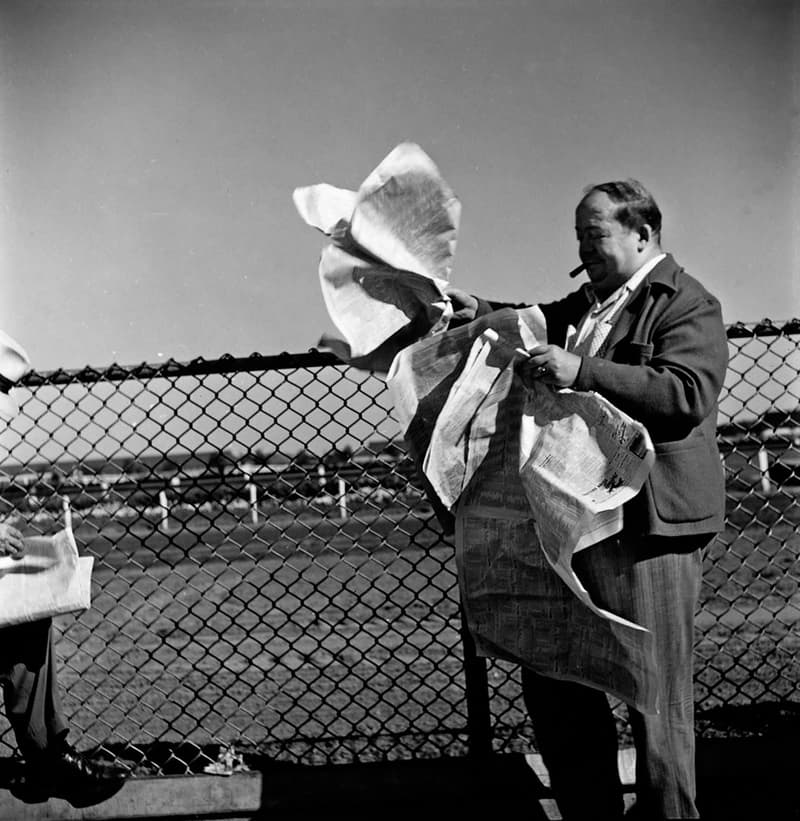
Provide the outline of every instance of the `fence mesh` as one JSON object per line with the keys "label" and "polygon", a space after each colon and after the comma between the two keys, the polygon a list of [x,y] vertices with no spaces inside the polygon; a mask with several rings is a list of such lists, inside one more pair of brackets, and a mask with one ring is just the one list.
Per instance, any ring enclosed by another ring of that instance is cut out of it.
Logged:
{"label": "fence mesh", "polygon": [[[383,380],[343,366],[326,353],[265,356],[29,374],[17,393],[22,412],[0,435],[6,455],[0,474],[2,514],[30,535],[52,533],[70,520],[81,553],[94,557],[92,609],[55,619],[64,708],[78,747],[99,749],[123,759],[139,773],[183,773],[202,770],[226,745],[275,759],[312,764],[465,754],[475,740],[474,705],[486,700],[495,750],[522,749],[531,743],[514,666],[492,660],[484,677],[471,675],[462,635],[452,544],[442,535],[399,438]],[[719,439],[728,480],[726,529],[708,550],[697,630],[696,699],[702,715],[721,708],[762,703],[798,704],[799,599],[798,582],[800,455],[800,321],[769,323],[730,326],[731,361],[720,407]],[[16,749],[7,723],[1,723],[0,755]]]}

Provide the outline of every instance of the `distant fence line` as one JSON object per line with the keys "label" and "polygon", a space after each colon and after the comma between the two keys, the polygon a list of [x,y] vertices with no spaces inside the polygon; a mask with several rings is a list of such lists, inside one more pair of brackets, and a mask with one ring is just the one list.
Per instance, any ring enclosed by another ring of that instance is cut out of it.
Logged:
{"label": "distant fence line", "polygon": [[[328,353],[264,355],[27,374],[18,417],[0,437],[9,456],[0,472],[0,504],[29,532],[48,532],[70,520],[81,551],[95,557],[92,609],[57,619],[66,709],[80,747],[100,747],[135,764],[137,772],[176,773],[201,770],[222,744],[293,762],[321,763],[527,749],[532,737],[519,697],[518,670],[505,662],[479,660],[461,623],[452,544],[441,532],[401,445],[383,379],[348,368]],[[721,401],[719,439],[727,477],[727,527],[707,552],[697,636],[696,699],[702,720],[722,708],[778,701],[800,704],[798,561],[800,514],[800,319],[787,322],[736,323],[728,327],[731,361]],[[280,457],[281,465],[247,461],[255,452]],[[7,725],[1,725],[0,747],[13,748]],[[61,464],[66,475],[43,475]],[[222,455],[214,466],[208,460],[210,450]],[[224,461],[225,451],[246,455]]]}

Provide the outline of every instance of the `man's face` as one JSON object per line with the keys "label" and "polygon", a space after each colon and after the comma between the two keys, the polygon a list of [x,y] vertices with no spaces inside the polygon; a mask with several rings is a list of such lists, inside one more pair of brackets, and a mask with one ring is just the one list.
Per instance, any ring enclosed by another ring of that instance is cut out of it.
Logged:
{"label": "man's face", "polygon": [[641,238],[638,232],[630,230],[617,221],[614,216],[616,206],[605,192],[592,191],[581,202],[576,210],[576,233],[579,244],[579,257],[586,267],[587,273],[598,295],[602,297],[610,294],[631,277],[641,265]]}

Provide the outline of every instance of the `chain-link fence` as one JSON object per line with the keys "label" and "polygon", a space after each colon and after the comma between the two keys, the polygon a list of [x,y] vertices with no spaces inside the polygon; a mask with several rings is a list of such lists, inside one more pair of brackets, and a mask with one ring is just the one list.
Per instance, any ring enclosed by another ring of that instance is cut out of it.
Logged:
{"label": "chain-link fence", "polygon": [[[328,354],[313,353],[207,361],[29,374],[18,392],[22,413],[0,436],[6,453],[1,474],[3,511],[29,534],[54,532],[68,516],[82,553],[95,557],[92,609],[57,619],[60,680],[73,739],[80,748],[102,748],[149,774],[200,771],[227,745],[274,759],[308,764],[455,755],[490,747],[501,752],[531,744],[514,665],[477,660],[461,626],[452,544],[443,537],[401,444],[382,379],[343,366]],[[799,704],[798,686],[800,423],[800,322],[730,326],[731,364],[722,400],[719,433],[728,480],[728,526],[708,552],[697,643],[697,700],[701,716],[734,704]],[[15,743],[6,724],[1,725],[0,750],[10,755]]]}

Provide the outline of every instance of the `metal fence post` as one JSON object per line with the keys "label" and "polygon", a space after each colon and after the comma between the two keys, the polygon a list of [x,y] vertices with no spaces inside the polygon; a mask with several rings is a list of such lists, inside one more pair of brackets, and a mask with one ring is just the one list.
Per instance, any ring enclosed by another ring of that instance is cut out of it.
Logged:
{"label": "metal fence post", "polygon": [[348,514],[347,510],[346,487],[345,480],[340,476],[337,480],[337,495],[339,514],[339,518],[343,521],[347,519]]}
{"label": "metal fence post", "polygon": [[65,530],[72,530],[72,517],[69,495],[62,495],[62,511]]}
{"label": "metal fence post", "polygon": [[772,492],[773,488],[770,473],[769,456],[769,452],[767,448],[767,442],[769,435],[769,431],[765,431],[760,434],[760,445],[757,455],[758,467],[761,474],[761,478],[760,483],[762,492],[768,494]]}
{"label": "metal fence post", "polygon": [[162,530],[166,533],[169,529],[169,505],[166,491],[162,489],[159,492],[158,496],[161,521],[160,525]]}

